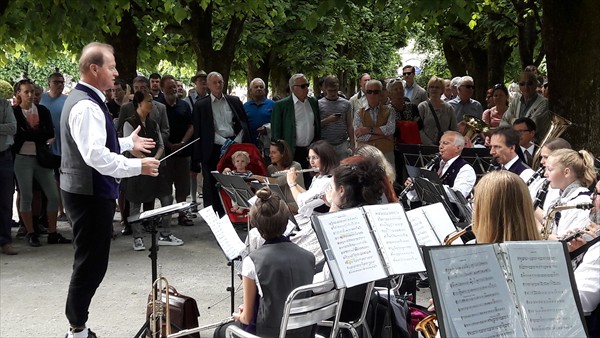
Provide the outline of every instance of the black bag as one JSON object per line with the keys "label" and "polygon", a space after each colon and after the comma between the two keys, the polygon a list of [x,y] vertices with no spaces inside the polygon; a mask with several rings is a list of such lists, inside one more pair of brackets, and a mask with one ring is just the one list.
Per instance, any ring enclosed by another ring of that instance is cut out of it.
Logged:
{"label": "black bag", "polygon": [[36,158],[39,165],[45,168],[56,169],[60,167],[61,161],[61,157],[53,154],[49,146],[45,144],[36,144]]}
{"label": "black bag", "polygon": [[[199,313],[196,301],[191,297],[179,294],[173,286],[169,286],[168,290],[169,294],[169,306],[171,326],[171,333],[175,333],[185,329],[192,329],[198,327],[198,321]],[[152,312],[152,294],[148,295],[147,315],[147,319],[149,319]],[[166,296],[164,288],[161,293],[161,299],[163,303],[166,302]],[[198,333],[185,336],[187,337],[200,338],[200,335]],[[153,336],[152,335],[149,329],[148,332],[149,336]],[[163,326],[163,334],[166,332]]]}

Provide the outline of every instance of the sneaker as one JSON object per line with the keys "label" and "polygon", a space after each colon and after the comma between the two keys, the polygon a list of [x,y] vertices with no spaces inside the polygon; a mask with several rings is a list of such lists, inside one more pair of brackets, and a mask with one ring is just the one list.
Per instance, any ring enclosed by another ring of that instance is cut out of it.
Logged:
{"label": "sneaker", "polygon": [[179,246],[184,244],[184,242],[180,239],[172,235],[167,235],[169,236],[160,236],[158,240],[158,245],[167,246]]}
{"label": "sneaker", "polygon": [[28,243],[31,247],[39,247],[41,246],[41,242],[39,240],[39,236],[35,233],[28,233],[26,236]]}
{"label": "sneaker", "polygon": [[88,328],[86,328],[80,331],[76,332],[75,332],[71,329],[70,328],[68,332],[65,337],[66,338],[97,338],[96,334]]}
{"label": "sneaker", "polygon": [[59,233],[58,232],[48,233],[48,244],[68,244],[72,243],[72,240],[67,238],[66,238]]}
{"label": "sneaker", "polygon": [[17,255],[18,253],[18,251],[9,243],[8,243],[1,246],[1,252],[7,255]]}
{"label": "sneaker", "polygon": [[133,247],[134,251],[141,251],[145,250],[145,246],[144,245],[143,240],[140,236],[140,238],[135,238],[133,243]]}

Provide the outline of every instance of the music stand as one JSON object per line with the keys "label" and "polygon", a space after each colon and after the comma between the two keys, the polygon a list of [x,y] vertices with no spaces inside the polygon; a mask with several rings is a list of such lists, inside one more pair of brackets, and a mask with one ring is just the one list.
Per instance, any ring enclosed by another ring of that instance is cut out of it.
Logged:
{"label": "music stand", "polygon": [[[150,229],[152,244],[151,244],[149,257],[151,260],[151,270],[152,278],[151,285],[153,285],[155,280],[158,278],[157,263],[157,255],[158,249],[156,224],[164,217],[170,216],[174,213],[184,211],[191,208],[196,205],[196,203],[190,202],[182,202],[151,210],[145,211],[139,214],[133,215],[127,218],[128,222],[131,224],[148,220],[150,223]],[[147,330],[150,323],[148,318],[134,337],[137,338],[142,337],[145,331]]]}
{"label": "music stand", "polygon": [[212,174],[223,189],[228,195],[240,208],[248,209],[252,206],[247,202],[255,195],[249,188],[246,182],[243,177],[232,175],[227,175],[214,171],[210,173]]}
{"label": "music stand", "polygon": [[422,201],[428,204],[442,203],[448,214],[453,221],[455,223],[459,221],[454,214],[452,210],[448,196],[447,196],[443,185],[431,182],[426,179],[417,177],[413,179],[414,188],[421,201]]}

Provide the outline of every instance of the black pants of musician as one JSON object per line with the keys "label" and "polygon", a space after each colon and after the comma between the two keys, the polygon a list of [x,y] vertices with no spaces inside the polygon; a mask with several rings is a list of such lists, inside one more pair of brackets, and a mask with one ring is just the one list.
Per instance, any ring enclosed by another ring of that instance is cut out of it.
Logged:
{"label": "black pants of musician", "polygon": [[63,202],[68,216],[72,223],[73,233],[74,257],[73,270],[70,282],[66,304],[66,315],[72,327],[84,327],[88,319],[88,311],[92,298],[103,279],[107,270],[112,234],[112,224],[115,211],[115,200],[86,195],[76,194],[62,191]]}
{"label": "black pants of musician", "polygon": [[225,213],[220,201],[218,189],[217,190],[216,185],[217,181],[211,173],[211,171],[215,171],[220,158],[221,145],[214,144],[212,150],[209,160],[208,162],[202,162],[203,188],[203,207],[212,206],[214,210],[219,213],[222,217]]}
{"label": "black pants of musician", "polygon": [[[308,147],[296,147],[294,152],[294,156],[293,160],[299,163],[300,164],[302,169],[306,169],[310,168],[310,164],[308,160],[307,161],[308,153]],[[312,174],[308,172],[304,172],[303,175],[304,181],[307,188],[309,187],[312,180]]]}

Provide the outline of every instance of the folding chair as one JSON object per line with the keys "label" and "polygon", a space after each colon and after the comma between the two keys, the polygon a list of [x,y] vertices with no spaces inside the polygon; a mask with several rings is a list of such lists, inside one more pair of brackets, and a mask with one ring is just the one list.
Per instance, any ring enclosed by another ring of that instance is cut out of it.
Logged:
{"label": "folding chair", "polygon": [[[344,322],[340,322],[336,324],[340,329],[344,329],[349,330],[353,338],[357,338],[359,337],[357,329],[362,326],[363,332],[366,333],[366,337],[371,338],[370,330],[366,322],[366,318],[367,312],[375,282],[374,281],[367,284],[366,292],[360,317],[356,321]],[[333,327],[335,323],[331,321],[324,321],[319,325],[324,326]]]}
{"label": "folding chair", "polygon": [[[299,287],[291,291],[286,300],[281,324],[279,338],[286,337],[286,331],[311,326],[315,324],[321,325],[324,320],[334,318],[334,320],[330,321],[332,329],[330,337],[333,338],[337,335],[339,319],[344,296],[345,292],[345,288],[341,289],[334,289],[324,293],[315,294],[315,293],[332,284],[329,282],[321,282]],[[241,338],[257,338],[258,336],[247,332],[234,325],[227,327],[226,334],[228,338],[240,337]]]}

